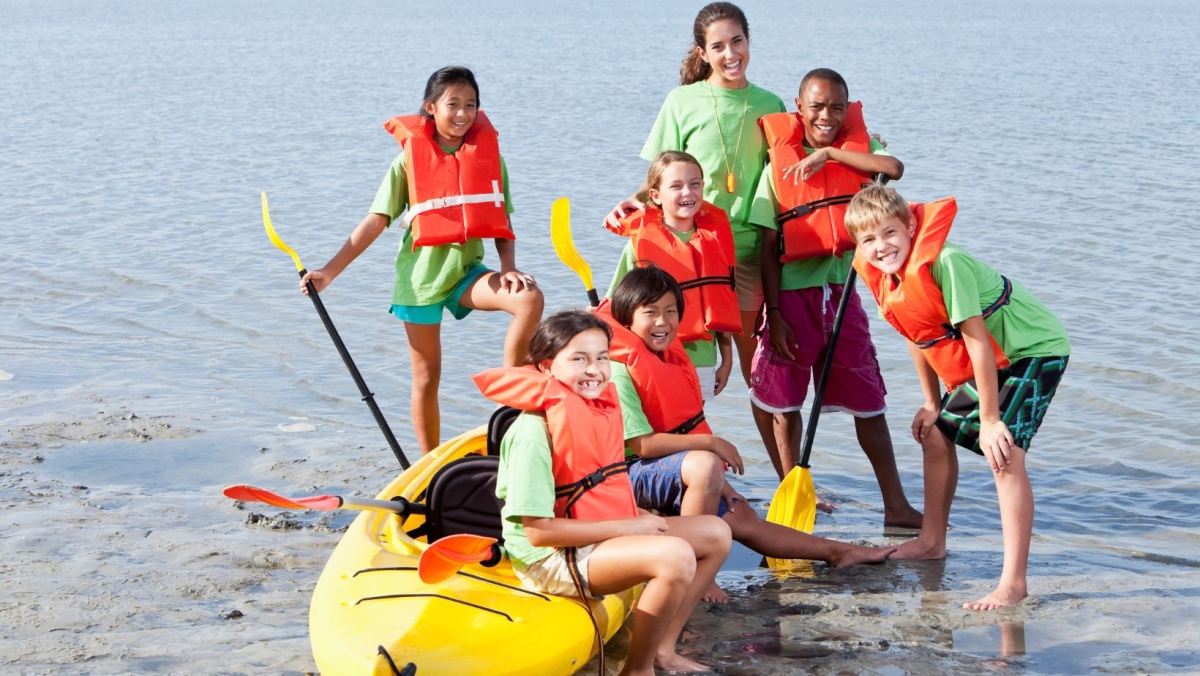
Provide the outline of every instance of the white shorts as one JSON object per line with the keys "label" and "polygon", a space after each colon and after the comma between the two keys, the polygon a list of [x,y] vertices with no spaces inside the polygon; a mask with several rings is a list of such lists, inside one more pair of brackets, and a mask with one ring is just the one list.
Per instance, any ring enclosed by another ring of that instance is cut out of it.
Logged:
{"label": "white shorts", "polygon": [[[579,593],[574,582],[566,555],[566,549],[556,549],[553,554],[522,569],[514,571],[524,588],[534,591],[556,595],[577,597]],[[588,562],[595,545],[576,548],[576,559],[582,579],[583,594],[595,598],[591,593],[588,581]]]}
{"label": "white shorts", "polygon": [[702,393],[703,401],[707,402],[713,399],[715,395],[717,366],[709,366],[707,367],[696,367]]}

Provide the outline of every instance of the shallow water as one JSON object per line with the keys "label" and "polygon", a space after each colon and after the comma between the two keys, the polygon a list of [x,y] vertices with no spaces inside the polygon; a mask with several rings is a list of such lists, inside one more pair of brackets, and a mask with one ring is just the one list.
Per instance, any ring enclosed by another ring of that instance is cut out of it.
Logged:
{"label": "shallow water", "polygon": [[[323,264],[362,216],[396,148],[379,124],[416,108],[425,77],[455,61],[475,69],[511,171],[520,267],[538,276],[551,308],[584,303],[579,281],[555,258],[547,238],[549,204],[560,195],[572,197],[575,238],[603,288],[623,244],[598,226],[607,209],[636,186],[646,165],[636,155],[676,72],[698,3],[580,4],[550,10],[531,3],[398,7],[368,4],[75,2],[6,4],[0,11],[0,129],[0,251],[0,500],[6,532],[0,566],[0,663],[17,672],[302,672],[310,669],[305,618],[308,594],[345,518],[303,518],[300,530],[253,527],[218,494],[222,484],[254,481],[287,491],[374,492],[396,466],[307,300],[296,292],[294,266],[262,234],[257,192],[268,191],[276,228],[311,267]],[[721,580],[737,596],[731,608],[697,614],[690,646],[731,673],[969,673],[1196,672],[1199,459],[1190,446],[1200,430],[1196,334],[1200,276],[1188,246],[1197,220],[1185,191],[1196,185],[1200,10],[1192,2],[1062,1],[1050,3],[867,2],[829,8],[747,1],[753,39],[751,80],[789,99],[808,68],[834,66],[908,171],[897,187],[910,199],[960,198],[955,240],[1034,291],[1066,324],[1074,347],[1070,370],[1029,458],[1038,507],[1030,566],[1032,601],[1004,614],[968,615],[955,608],[989,590],[1000,568],[1000,536],[990,475],[982,461],[964,455],[946,564],[904,564],[776,581],[745,552],[731,558]],[[401,324],[387,316],[396,233],[387,233],[322,296],[403,446],[415,448],[407,412],[408,362]],[[845,415],[823,417],[812,466],[818,489],[843,509],[818,521],[818,533],[885,544],[877,489]],[[500,363],[504,321],[478,314],[444,331],[443,428],[446,437],[483,422],[492,407],[472,389],[466,374]],[[906,352],[885,324],[872,325],[889,390],[890,421],[906,489],[920,500],[920,458],[905,429],[921,397]],[[774,481],[739,392],[727,392],[710,407],[710,418],[749,458],[745,495],[769,501]],[[800,602],[823,608],[809,616],[786,614]],[[1025,653],[1001,656],[1006,640]]]}

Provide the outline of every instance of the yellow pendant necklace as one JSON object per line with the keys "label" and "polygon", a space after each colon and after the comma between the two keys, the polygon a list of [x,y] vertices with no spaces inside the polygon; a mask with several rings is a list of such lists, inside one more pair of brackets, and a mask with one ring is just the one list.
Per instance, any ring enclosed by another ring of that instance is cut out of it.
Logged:
{"label": "yellow pendant necklace", "polygon": [[[706,82],[713,107],[715,121],[717,126],[726,172],[726,191],[733,194],[736,187],[732,164],[726,149],[723,130],[722,130],[712,85]],[[734,164],[740,149],[748,107],[748,98],[751,85],[747,83],[743,106],[741,125],[739,126],[738,139],[733,157]]]}

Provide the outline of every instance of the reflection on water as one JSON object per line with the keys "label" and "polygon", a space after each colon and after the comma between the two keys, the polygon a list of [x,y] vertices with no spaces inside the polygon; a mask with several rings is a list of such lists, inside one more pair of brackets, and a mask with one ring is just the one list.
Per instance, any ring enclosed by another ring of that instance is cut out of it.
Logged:
{"label": "reflection on water", "polygon": [[1002,657],[1023,656],[1026,652],[1026,644],[1025,623],[1020,621],[1002,621],[992,626],[974,627],[955,630],[952,636],[952,648],[959,651],[982,655],[996,655]]}

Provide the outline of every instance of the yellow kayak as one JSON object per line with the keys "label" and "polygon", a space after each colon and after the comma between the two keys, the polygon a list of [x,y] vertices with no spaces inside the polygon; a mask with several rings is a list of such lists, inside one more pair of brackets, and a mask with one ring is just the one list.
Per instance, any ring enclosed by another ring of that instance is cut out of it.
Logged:
{"label": "yellow kayak", "polygon": [[[315,659],[322,676],[396,676],[411,662],[419,676],[478,674],[505,675],[574,674],[596,654],[595,630],[586,610],[578,598],[540,594],[523,589],[506,559],[493,567],[469,564],[445,582],[427,586],[417,576],[417,559],[427,546],[424,535],[410,536],[424,524],[425,516],[416,512],[403,517],[392,512],[361,512],[343,536],[317,583],[310,609],[310,636]],[[486,455],[486,429],[482,426],[445,443],[414,463],[379,494],[379,499],[404,498],[414,504],[423,504],[428,483],[446,464],[471,454]],[[589,604],[607,640],[621,627],[640,591],[640,587]]]}

